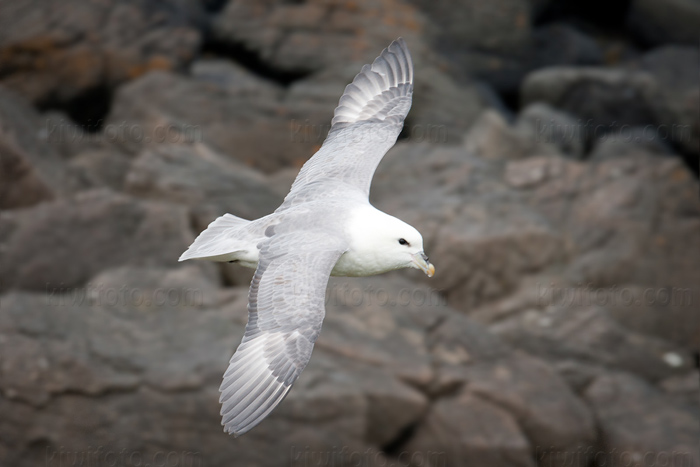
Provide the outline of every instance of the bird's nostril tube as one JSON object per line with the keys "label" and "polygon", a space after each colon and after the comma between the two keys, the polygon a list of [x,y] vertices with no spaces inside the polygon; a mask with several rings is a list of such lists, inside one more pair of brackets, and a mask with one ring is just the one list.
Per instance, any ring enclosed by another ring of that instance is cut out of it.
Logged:
{"label": "bird's nostril tube", "polygon": [[429,262],[429,258],[428,257],[425,253],[421,253],[422,258],[427,262]]}

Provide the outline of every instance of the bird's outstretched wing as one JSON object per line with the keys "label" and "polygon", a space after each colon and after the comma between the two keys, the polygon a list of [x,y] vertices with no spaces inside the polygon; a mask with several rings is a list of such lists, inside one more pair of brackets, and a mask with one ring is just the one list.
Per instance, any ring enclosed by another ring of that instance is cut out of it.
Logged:
{"label": "bird's outstretched wing", "polygon": [[251,284],[248,299],[248,322],[242,342],[231,359],[220,388],[221,415],[224,431],[238,436],[248,431],[262,421],[283,399],[310,359],[314,344],[320,332],[325,312],[325,293],[330,274],[338,259],[346,249],[343,241],[332,236],[302,230],[289,233],[274,234],[262,244],[258,266]]}
{"label": "bird's outstretched wing", "polygon": [[309,198],[309,191],[314,191],[313,196],[319,196],[323,190],[335,190],[346,184],[358,189],[368,195],[372,177],[383,156],[394,144],[403,126],[403,122],[411,107],[413,88],[413,66],[411,57],[404,40],[400,38],[395,41],[370,65],[365,65],[360,72],[346,88],[335,111],[330,131],[320,150],[303,166],[285,200],[285,204],[294,204],[295,198]]}

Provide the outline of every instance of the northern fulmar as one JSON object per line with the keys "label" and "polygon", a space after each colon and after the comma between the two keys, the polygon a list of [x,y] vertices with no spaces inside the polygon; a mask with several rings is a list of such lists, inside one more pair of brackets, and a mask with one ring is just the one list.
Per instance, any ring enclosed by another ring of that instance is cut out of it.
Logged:
{"label": "northern fulmar", "polygon": [[213,221],[181,256],[180,261],[194,259],[236,263],[256,270],[248,294],[248,321],[242,341],[231,359],[220,388],[221,416],[225,432],[239,436],[259,424],[284,398],[309,361],[325,315],[325,293],[330,276],[368,276],[403,268],[418,268],[431,277],[435,269],[424,252],[422,236],[414,227],[373,207],[368,199],[372,177],[383,156],[395,143],[411,106],[413,87],[413,65],[405,41],[399,37],[370,65],[365,65],[345,90],[334,113],[330,130],[321,148],[304,164],[284,201],[274,213],[253,221],[226,214]]}

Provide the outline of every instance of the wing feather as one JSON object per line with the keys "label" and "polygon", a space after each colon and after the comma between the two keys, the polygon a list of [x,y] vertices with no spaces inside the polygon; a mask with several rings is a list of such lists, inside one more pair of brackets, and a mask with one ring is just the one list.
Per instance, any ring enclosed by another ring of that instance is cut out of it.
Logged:
{"label": "wing feather", "polygon": [[385,153],[393,146],[403,126],[403,122],[411,107],[413,88],[413,66],[411,57],[404,39],[397,39],[371,64],[363,66],[362,70],[346,88],[335,111],[330,131],[322,147],[302,168],[280,210],[306,200],[313,196],[323,196],[325,192],[342,189],[358,190],[367,197],[374,172]]}
{"label": "wing feather", "polygon": [[325,314],[325,289],[332,269],[345,248],[343,241],[330,235],[302,231],[274,234],[262,245],[259,264],[251,284],[248,300],[249,319],[242,342],[232,357],[220,387],[221,414],[224,431],[238,436],[248,431],[262,421],[284,398],[309,360]]}

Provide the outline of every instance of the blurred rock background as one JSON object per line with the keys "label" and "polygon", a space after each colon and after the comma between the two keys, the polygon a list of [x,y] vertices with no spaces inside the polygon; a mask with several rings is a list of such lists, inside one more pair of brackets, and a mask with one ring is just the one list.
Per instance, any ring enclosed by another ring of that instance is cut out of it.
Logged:
{"label": "blurred rock background", "polygon": [[[699,466],[700,410],[698,379],[700,340],[699,69],[700,2],[696,0],[570,0],[340,0],[336,1],[142,0],[0,1],[0,465],[11,467],[86,465],[317,466]],[[177,263],[178,256],[210,221],[226,212],[253,219],[276,209],[301,165],[322,143],[340,94],[359,68],[400,35],[408,41],[416,66],[414,104],[399,142],[379,167],[372,189],[372,203],[418,227],[438,274],[430,281],[409,270],[367,279],[333,279],[329,287],[326,323],[310,364],[284,403],[259,427],[238,440],[221,433],[217,386],[244,330],[249,272],[227,264]]]}

